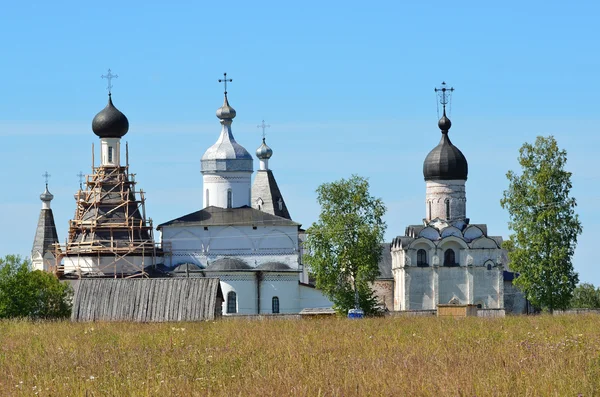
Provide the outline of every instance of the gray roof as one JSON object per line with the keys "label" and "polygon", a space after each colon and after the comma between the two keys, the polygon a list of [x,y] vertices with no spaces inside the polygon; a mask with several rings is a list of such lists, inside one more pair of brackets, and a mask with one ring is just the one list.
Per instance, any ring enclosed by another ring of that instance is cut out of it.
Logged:
{"label": "gray roof", "polygon": [[291,267],[284,263],[280,262],[266,262],[256,267],[257,270],[268,271],[294,271]]}
{"label": "gray roof", "polygon": [[257,209],[260,204],[260,210],[267,213],[288,219],[291,219],[290,215],[277,183],[271,170],[258,170],[255,177],[252,187],[252,206]]}
{"label": "gray roof", "polygon": [[243,260],[242,259],[225,257],[226,258],[221,258],[216,260],[209,264],[206,270],[211,271],[230,271],[234,270],[235,271],[252,270],[252,267]]}
{"label": "gray roof", "polygon": [[173,270],[174,273],[199,272],[203,271],[202,267],[196,264],[190,263],[183,263],[185,264],[180,264],[176,266]]}
{"label": "gray roof", "polygon": [[299,226],[301,225],[290,220],[245,206],[237,208],[225,208],[210,206],[203,209],[172,220],[159,225],[157,229],[167,226],[198,225],[201,226],[228,226],[232,225],[245,226]]}
{"label": "gray roof", "polygon": [[40,213],[32,250],[32,258],[34,253],[39,253],[42,257],[48,251],[54,253],[54,249],[52,245],[59,242],[54,219],[52,209],[42,209]]}
{"label": "gray roof", "polygon": [[383,243],[382,246],[382,256],[378,264],[379,270],[379,275],[376,279],[393,279],[392,270],[392,266],[391,243]]}
{"label": "gray roof", "polygon": [[221,315],[221,304],[223,297],[218,278],[179,278],[129,279],[84,279],[72,281],[74,292],[71,320],[76,321],[125,321],[144,322],[212,320]]}

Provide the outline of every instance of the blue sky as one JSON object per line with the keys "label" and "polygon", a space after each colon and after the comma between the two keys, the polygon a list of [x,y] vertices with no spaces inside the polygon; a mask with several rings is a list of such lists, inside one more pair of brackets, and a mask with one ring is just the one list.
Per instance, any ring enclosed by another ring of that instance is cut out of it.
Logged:
{"label": "blue sky", "polygon": [[597,207],[600,202],[599,176],[594,165],[600,140],[598,103],[600,59],[597,2],[532,1],[474,2],[316,2],[60,2],[32,1],[3,4],[0,16],[2,94],[0,98],[0,126],[3,192],[0,198],[0,255],[11,253],[29,255],[39,213],[44,171],[49,171],[54,213],[61,242],[66,238],[68,220],[73,216],[79,171],[91,172],[91,144],[99,141],[91,131],[91,118],[106,105],[106,81],[99,78],[109,67],[120,77],[113,82],[113,103],[129,117],[130,164],[140,187],[147,192],[147,213],[157,224],[202,208],[200,157],[216,140],[221,128],[214,114],[222,102],[222,86],[216,82],[225,70],[234,81],[229,86],[230,102],[238,114],[232,128],[237,140],[252,153],[260,145],[261,131],[256,126],[264,119],[270,126],[266,140],[275,152],[270,162],[293,218],[308,227],[319,215],[315,192],[318,185],[357,173],[370,179],[373,194],[387,203],[388,240],[403,233],[406,225],[420,223],[425,214],[422,161],[439,140],[434,89],[443,79],[456,88],[452,104],[450,137],[469,160],[467,213],[473,223],[487,223],[490,234],[508,237],[508,215],[499,205],[509,169],[517,169],[518,147],[540,135],[553,135],[567,152],[578,210],[584,229],[573,261],[582,281],[600,284],[594,236],[600,222]]}

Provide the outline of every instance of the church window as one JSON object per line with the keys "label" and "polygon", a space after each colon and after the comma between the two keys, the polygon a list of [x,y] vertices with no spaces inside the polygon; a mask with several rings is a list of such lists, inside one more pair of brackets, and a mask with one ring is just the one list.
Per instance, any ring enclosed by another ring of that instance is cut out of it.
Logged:
{"label": "church window", "polygon": [[446,219],[450,219],[450,200],[448,199],[445,200],[446,214]]}
{"label": "church window", "polygon": [[275,297],[272,298],[272,313],[276,314],[279,313],[280,313],[279,304],[279,298],[275,296]]}
{"label": "church window", "polygon": [[421,267],[425,267],[428,266],[427,259],[427,254],[426,250],[422,249],[419,249],[417,252],[417,266]]}
{"label": "church window", "polygon": [[233,314],[237,313],[237,297],[235,292],[234,291],[230,291],[227,295],[227,313],[229,314]]}
{"label": "church window", "polygon": [[114,147],[110,146],[108,148],[108,162],[113,162],[113,148]]}
{"label": "church window", "polygon": [[433,218],[432,217],[432,204],[430,200],[428,203],[429,219]]}
{"label": "church window", "polygon": [[487,270],[492,270],[492,266],[489,262],[487,265]]}
{"label": "church window", "polygon": [[232,193],[231,189],[228,189],[227,192],[227,208],[232,208]]}
{"label": "church window", "polygon": [[206,207],[210,206],[209,197],[209,189],[206,189],[205,194]]}
{"label": "church window", "polygon": [[456,262],[454,249],[449,249],[445,251],[444,256],[444,266],[456,266],[458,265]]}

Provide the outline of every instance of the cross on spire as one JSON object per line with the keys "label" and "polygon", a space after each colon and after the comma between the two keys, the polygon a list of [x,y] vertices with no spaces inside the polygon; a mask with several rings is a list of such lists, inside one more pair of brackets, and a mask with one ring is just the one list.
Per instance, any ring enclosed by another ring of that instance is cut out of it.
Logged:
{"label": "cross on spire", "polygon": [[108,82],[107,87],[107,89],[109,93],[110,96],[112,88],[111,80],[114,78],[118,78],[118,75],[113,75],[110,68],[109,67],[107,75],[101,75],[101,78],[106,78]]}
{"label": "cross on spire", "polygon": [[454,90],[453,86],[447,89],[445,81],[443,81],[440,87],[434,89],[438,96],[441,104],[443,105],[444,112],[445,112],[446,106],[450,101],[451,100],[451,96]]}
{"label": "cross on spire", "polygon": [[265,133],[265,129],[267,128],[270,128],[270,125],[266,125],[264,120],[263,119],[261,124],[256,127],[258,128],[262,128],[262,137],[264,141],[266,135]]}
{"label": "cross on spire", "polygon": [[80,189],[82,189],[82,186],[83,180],[85,176],[85,174],[84,174],[80,171],[77,175],[79,179]]}
{"label": "cross on spire", "polygon": [[218,82],[223,82],[224,84],[224,94],[227,95],[227,82],[232,82],[232,79],[227,79],[227,74],[225,71],[224,76],[224,78],[222,79],[218,79]]}
{"label": "cross on spire", "polygon": [[42,175],[43,178],[44,176],[46,187],[48,186],[48,181],[51,176],[47,171],[43,174]]}

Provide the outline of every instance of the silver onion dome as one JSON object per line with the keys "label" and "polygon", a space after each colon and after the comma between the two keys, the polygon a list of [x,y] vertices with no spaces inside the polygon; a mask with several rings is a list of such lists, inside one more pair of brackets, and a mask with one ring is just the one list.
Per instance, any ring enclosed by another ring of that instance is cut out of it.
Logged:
{"label": "silver onion dome", "polygon": [[263,160],[267,160],[270,159],[273,153],[272,149],[266,144],[265,139],[265,138],[262,139],[262,143],[260,146],[256,151],[256,155],[259,159]]}
{"label": "silver onion dome", "polygon": [[227,94],[225,94],[224,102],[222,106],[216,112],[216,116],[220,119],[232,119],[236,117],[236,113],[235,109],[230,106],[228,101]]}
{"label": "silver onion dome", "polygon": [[54,197],[49,191],[47,183],[46,186],[45,190],[40,196],[40,200],[43,201],[49,201],[53,200]]}

